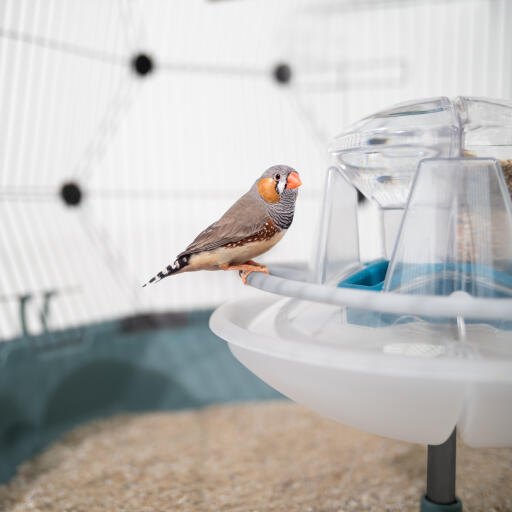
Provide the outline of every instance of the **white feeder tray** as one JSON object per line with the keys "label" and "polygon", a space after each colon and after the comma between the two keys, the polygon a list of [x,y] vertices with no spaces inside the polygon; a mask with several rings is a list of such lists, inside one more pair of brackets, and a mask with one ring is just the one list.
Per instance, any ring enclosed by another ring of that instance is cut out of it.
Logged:
{"label": "white feeder tray", "polygon": [[[375,328],[341,323],[340,305],[391,312],[472,318],[482,316],[482,311],[489,312],[492,318],[512,318],[512,299],[476,299],[468,297],[406,297],[402,295],[335,288],[259,274],[250,276],[247,282],[260,289],[310,300],[283,299],[265,296],[260,299],[234,302],[221,306],[211,317],[210,328],[219,336],[227,341],[234,356],[260,378],[290,398],[331,419],[380,435],[406,441],[433,445],[443,443],[457,426],[464,442],[472,446],[512,446],[512,359],[500,357],[511,344],[510,332],[504,331],[501,338],[490,325],[475,324],[467,325],[467,337],[472,343],[466,348],[443,342],[416,322],[395,326]],[[479,344],[482,350],[477,356],[474,351]]]}

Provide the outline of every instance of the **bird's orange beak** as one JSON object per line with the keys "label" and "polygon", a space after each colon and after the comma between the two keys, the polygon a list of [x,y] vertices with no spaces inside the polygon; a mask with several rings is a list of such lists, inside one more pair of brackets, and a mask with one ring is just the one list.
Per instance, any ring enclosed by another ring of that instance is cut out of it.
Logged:
{"label": "bird's orange beak", "polygon": [[286,188],[292,189],[297,188],[302,185],[302,183],[297,172],[293,171],[288,175]]}

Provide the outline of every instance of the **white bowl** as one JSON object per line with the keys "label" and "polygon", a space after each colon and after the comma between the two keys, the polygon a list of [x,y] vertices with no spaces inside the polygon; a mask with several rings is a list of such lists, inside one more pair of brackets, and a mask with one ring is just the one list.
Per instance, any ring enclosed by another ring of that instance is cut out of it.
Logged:
{"label": "white bowl", "polygon": [[[512,359],[500,357],[499,348],[504,339],[488,343],[487,335],[494,336],[498,331],[488,326],[474,326],[473,337],[482,337],[483,353],[459,352],[433,338],[431,331],[419,332],[416,325],[387,328],[375,328],[349,325],[339,322],[340,306],[265,296],[261,298],[229,303],[217,309],[209,320],[212,331],[229,343],[229,348],[238,360],[264,381],[293,400],[333,420],[390,438],[425,444],[439,444],[445,441],[456,425],[465,443],[474,446],[512,446]],[[316,325],[324,325],[322,329],[314,328],[307,315],[314,316]],[[294,315],[298,311],[306,312],[300,323]],[[416,329],[412,339],[407,328]]]}

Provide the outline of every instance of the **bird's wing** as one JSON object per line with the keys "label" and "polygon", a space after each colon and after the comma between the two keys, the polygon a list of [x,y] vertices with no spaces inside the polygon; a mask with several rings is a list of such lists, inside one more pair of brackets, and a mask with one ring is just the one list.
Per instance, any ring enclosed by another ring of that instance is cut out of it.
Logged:
{"label": "bird's wing", "polygon": [[212,250],[227,244],[227,243],[239,241],[263,229],[268,218],[268,214],[265,207],[262,202],[255,198],[248,192],[237,201],[222,217],[199,234],[195,239],[178,257],[189,254]]}

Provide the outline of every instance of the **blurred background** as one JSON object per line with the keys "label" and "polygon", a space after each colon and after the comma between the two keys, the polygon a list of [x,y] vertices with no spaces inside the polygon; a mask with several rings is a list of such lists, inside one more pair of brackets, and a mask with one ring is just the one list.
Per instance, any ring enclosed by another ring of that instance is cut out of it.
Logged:
{"label": "blurred background", "polygon": [[[512,31],[512,3],[506,0],[105,0],[0,0],[0,360],[0,474],[0,480],[10,477],[17,463],[76,423],[118,411],[193,407],[221,401],[277,397],[276,393],[244,370],[206,326],[211,309],[223,302],[255,293],[242,285],[236,273],[210,272],[184,274],[143,289],[140,285],[166,265],[205,227],[218,218],[267,167],[281,162],[299,170],[303,183],[294,222],[285,239],[261,260],[266,263],[307,264],[313,254],[330,140],[350,124],[392,104],[417,98],[464,95],[512,99]],[[369,242],[362,257],[370,260],[375,249]],[[378,229],[369,222],[359,229]]]}

